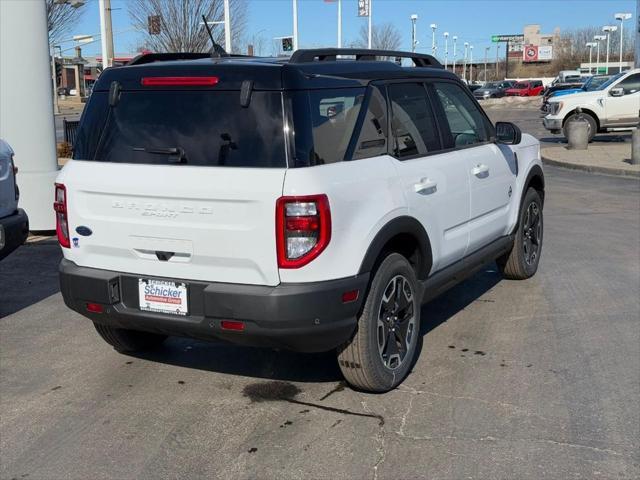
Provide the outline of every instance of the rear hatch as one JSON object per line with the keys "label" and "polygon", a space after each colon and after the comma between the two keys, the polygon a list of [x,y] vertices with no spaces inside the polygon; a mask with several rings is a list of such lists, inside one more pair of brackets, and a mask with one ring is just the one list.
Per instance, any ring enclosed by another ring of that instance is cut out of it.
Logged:
{"label": "rear hatch", "polygon": [[64,256],[79,265],[134,274],[192,280],[277,286],[279,282],[275,234],[275,204],[281,195],[286,167],[282,96],[280,91],[251,89],[248,103],[241,105],[240,83],[225,84],[224,70],[179,76],[172,72],[170,77],[160,68],[139,68],[140,74],[134,75],[136,67],[126,67],[122,81],[113,80],[94,91],[82,119],[72,161],[65,166],[58,179],[66,187],[68,220],[71,243]]}

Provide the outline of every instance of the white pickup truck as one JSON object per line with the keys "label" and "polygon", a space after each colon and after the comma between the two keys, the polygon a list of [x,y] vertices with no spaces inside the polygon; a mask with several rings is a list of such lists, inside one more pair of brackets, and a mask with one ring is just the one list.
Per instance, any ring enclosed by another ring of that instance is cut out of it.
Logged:
{"label": "white pickup truck", "polygon": [[615,130],[627,130],[637,126],[639,121],[640,101],[640,69],[634,69],[616,75],[602,85],[597,90],[581,92],[549,99],[543,119],[543,124],[545,128],[553,133],[566,133],[567,124],[576,119],[577,108],[581,109],[590,125],[589,132],[589,142],[599,132],[603,132]]}

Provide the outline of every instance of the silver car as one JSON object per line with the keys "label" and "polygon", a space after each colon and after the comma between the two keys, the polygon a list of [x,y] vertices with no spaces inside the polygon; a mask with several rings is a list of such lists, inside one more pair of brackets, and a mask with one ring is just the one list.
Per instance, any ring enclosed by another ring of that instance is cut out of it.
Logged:
{"label": "silver car", "polygon": [[28,235],[29,227],[28,218],[24,210],[18,208],[19,192],[15,177],[17,170],[13,162],[14,153],[8,143],[0,138],[0,261],[25,241]]}
{"label": "silver car", "polygon": [[516,82],[512,81],[501,81],[499,82],[488,82],[482,87],[478,89],[473,92],[475,98],[478,99],[499,98],[504,96],[507,89],[512,87]]}

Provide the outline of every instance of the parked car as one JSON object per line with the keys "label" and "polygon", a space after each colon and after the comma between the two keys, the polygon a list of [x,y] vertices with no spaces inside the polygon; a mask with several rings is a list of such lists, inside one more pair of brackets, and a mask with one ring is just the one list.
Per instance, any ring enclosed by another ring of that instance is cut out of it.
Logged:
{"label": "parked car", "polygon": [[482,86],[481,84],[474,83],[470,83],[472,84],[468,84],[468,87],[471,92],[473,92],[483,87]]}
{"label": "parked car", "polygon": [[588,78],[585,82],[580,88],[570,89],[564,89],[560,91],[554,92],[549,97],[558,97],[574,93],[594,91],[598,89],[601,85],[608,81],[613,75],[595,75]]}
{"label": "parked car", "polygon": [[586,77],[585,79],[579,79],[575,81],[567,83],[558,83],[550,85],[543,90],[543,95],[545,99],[557,92],[567,90],[574,90],[581,89],[586,81]]}
{"label": "parked car", "polygon": [[575,93],[585,92],[597,90],[604,83],[611,78],[611,75],[597,75],[588,78],[581,88],[566,89],[553,92],[548,96],[545,94],[541,108],[542,113],[548,113],[549,99],[563,96]]}
{"label": "parked car", "polygon": [[506,90],[505,93],[506,96],[537,96],[542,94],[544,88],[542,81],[538,80],[528,80],[530,81],[518,82],[512,87]]}
{"label": "parked car", "polygon": [[615,75],[594,91],[586,91],[563,96],[550,98],[543,121],[544,127],[553,133],[563,132],[566,137],[567,124],[577,119],[577,108],[581,109],[585,118],[589,123],[589,140],[592,140],[596,133],[614,130],[626,130],[636,127],[639,121],[640,99],[640,69],[634,69]]}
{"label": "parked car", "polygon": [[[419,346],[421,304],[495,259],[506,278],[523,279],[535,275],[542,250],[544,182],[538,141],[510,123],[493,124],[462,82],[429,54],[332,48],[295,51],[288,60],[161,54],[143,55],[126,67],[104,70],[84,111],[73,156],[56,179],[55,198],[58,237],[64,256],[60,266],[61,291],[67,306],[92,320],[100,336],[118,351],[129,352],[160,345],[168,334],[206,339],[222,338],[238,344],[268,346],[306,352],[336,351],[340,368],[350,385],[369,391],[386,391],[398,385],[413,367]],[[393,62],[373,60],[377,57],[411,57],[416,68],[404,68]]]}
{"label": "parked car", "polygon": [[17,169],[13,161],[14,153],[12,149],[6,141],[0,139],[0,261],[25,242],[28,235],[29,227],[27,214],[23,210],[18,208],[19,190],[16,180]]}
{"label": "parked car", "polygon": [[506,81],[493,82],[489,82],[480,88],[474,91],[473,91],[475,99],[501,98],[505,95],[506,90],[514,86],[516,82],[512,81],[504,80]]}

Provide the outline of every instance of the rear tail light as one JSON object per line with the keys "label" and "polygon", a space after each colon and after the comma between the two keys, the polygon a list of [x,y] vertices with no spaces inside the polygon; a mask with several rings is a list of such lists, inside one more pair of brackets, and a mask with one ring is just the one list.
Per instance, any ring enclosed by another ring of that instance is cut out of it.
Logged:
{"label": "rear tail light", "polygon": [[279,268],[299,268],[306,265],[318,256],[328,245],[331,235],[331,223],[330,208],[327,196],[323,194],[318,195],[295,197],[282,197],[277,200],[276,207],[276,235],[278,264]]}
{"label": "rear tail light", "polygon": [[95,313],[103,313],[103,307],[101,304],[88,302],[90,303],[86,303],[86,309],[88,312]]}
{"label": "rear tail light", "polygon": [[65,248],[70,248],[70,242],[67,209],[67,199],[65,186],[61,184],[55,184],[55,200],[53,205],[56,216],[56,232],[60,245]]}

